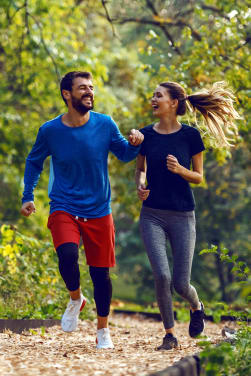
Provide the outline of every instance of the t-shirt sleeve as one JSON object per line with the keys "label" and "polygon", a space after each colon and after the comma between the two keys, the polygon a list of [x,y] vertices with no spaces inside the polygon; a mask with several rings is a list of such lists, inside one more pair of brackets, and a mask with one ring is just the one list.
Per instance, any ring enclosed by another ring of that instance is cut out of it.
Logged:
{"label": "t-shirt sleeve", "polygon": [[205,147],[201,137],[200,133],[197,129],[193,128],[191,133],[190,136],[190,150],[191,156],[192,156],[201,152],[206,149],[205,148]]}

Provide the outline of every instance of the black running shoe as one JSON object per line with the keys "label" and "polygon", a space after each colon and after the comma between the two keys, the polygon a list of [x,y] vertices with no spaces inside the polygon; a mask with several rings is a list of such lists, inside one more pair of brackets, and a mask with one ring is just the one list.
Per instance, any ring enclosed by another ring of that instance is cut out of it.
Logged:
{"label": "black running shoe", "polygon": [[178,342],[176,337],[175,337],[170,333],[167,333],[163,339],[163,344],[156,348],[156,350],[169,350],[178,347]]}
{"label": "black running shoe", "polygon": [[203,332],[205,324],[204,323],[204,306],[202,302],[200,302],[201,304],[201,310],[197,310],[193,312],[190,309],[190,318],[189,333],[190,337],[194,338],[201,334]]}

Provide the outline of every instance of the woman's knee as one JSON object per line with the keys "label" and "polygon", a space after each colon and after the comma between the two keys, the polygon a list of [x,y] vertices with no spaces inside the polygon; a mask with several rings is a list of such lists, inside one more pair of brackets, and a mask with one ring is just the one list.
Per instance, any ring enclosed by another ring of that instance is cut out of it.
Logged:
{"label": "woman's knee", "polygon": [[183,297],[187,296],[189,289],[189,284],[183,281],[179,280],[174,280],[173,282],[173,286],[176,292]]}
{"label": "woman's knee", "polygon": [[165,288],[170,288],[171,286],[172,281],[171,280],[171,276],[170,276],[167,274],[161,274],[157,276],[156,275],[155,280],[156,286],[162,288],[167,289]]}

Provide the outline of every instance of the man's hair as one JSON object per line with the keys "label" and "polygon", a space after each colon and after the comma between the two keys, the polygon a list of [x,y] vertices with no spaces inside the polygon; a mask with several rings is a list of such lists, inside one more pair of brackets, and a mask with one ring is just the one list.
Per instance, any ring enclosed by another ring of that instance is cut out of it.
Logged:
{"label": "man's hair", "polygon": [[78,77],[80,77],[93,80],[92,79],[92,75],[90,72],[80,71],[71,71],[73,72],[69,72],[61,79],[60,86],[61,95],[65,103],[67,104],[67,102],[64,97],[62,91],[65,90],[71,91],[72,90],[73,80]]}

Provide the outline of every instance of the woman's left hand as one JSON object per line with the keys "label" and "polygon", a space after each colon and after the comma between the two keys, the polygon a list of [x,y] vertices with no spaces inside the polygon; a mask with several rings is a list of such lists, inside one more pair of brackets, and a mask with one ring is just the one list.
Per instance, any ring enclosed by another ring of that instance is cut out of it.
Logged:
{"label": "woman's left hand", "polygon": [[181,171],[182,167],[179,163],[176,157],[170,154],[166,157],[166,163],[168,170],[174,173],[179,174]]}

